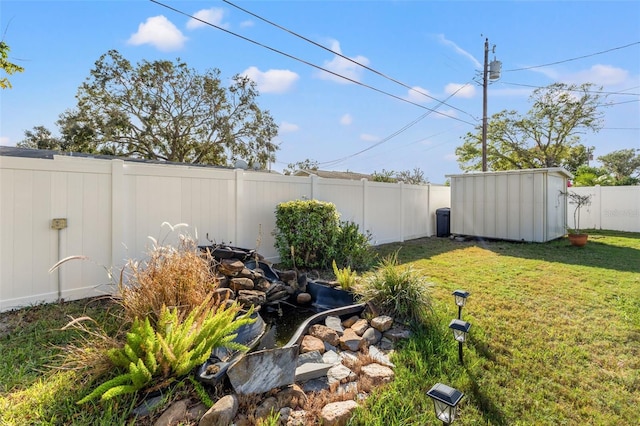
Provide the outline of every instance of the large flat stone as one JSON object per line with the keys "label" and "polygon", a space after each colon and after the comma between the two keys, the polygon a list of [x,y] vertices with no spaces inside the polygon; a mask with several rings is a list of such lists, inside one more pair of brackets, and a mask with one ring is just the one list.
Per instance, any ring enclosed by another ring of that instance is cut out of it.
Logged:
{"label": "large flat stone", "polygon": [[300,383],[310,380],[325,376],[327,375],[327,371],[335,364],[308,362],[297,367],[295,371],[295,382]]}
{"label": "large flat stone", "polygon": [[258,394],[263,393],[275,388],[286,386],[294,383],[298,352],[298,346],[292,346],[290,347],[273,349],[255,352],[247,354],[228,370],[227,374],[234,389],[239,394]]}

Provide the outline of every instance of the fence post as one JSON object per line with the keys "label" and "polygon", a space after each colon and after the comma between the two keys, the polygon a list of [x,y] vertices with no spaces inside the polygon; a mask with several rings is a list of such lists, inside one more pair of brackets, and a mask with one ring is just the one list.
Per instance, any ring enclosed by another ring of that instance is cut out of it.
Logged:
{"label": "fence post", "polygon": [[368,181],[365,177],[361,179],[362,185],[362,207],[361,224],[361,228],[364,233],[368,229],[366,225],[367,223],[367,205],[368,199],[367,195],[368,191]]}

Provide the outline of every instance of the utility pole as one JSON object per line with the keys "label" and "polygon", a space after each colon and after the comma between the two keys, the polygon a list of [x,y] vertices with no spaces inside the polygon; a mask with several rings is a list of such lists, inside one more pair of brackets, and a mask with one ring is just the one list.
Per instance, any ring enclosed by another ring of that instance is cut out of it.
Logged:
{"label": "utility pole", "polygon": [[[488,81],[489,79],[494,80],[500,78],[501,62],[495,59],[489,64],[488,60],[489,52],[489,41],[486,37],[484,47],[483,85],[483,107],[482,130],[482,171],[487,172],[487,95]],[[495,46],[494,44],[493,52],[495,53]]]}

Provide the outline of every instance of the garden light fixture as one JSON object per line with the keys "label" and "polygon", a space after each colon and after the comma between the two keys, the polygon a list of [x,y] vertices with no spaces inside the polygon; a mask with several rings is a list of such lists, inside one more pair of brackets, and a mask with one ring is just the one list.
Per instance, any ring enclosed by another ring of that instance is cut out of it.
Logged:
{"label": "garden light fixture", "polygon": [[471,294],[469,292],[462,290],[456,290],[452,293],[454,296],[456,305],[458,306],[458,319],[461,319],[461,313],[462,307],[465,305],[467,297]]}
{"label": "garden light fixture", "polygon": [[467,322],[457,319],[453,319],[449,325],[449,328],[452,329],[455,341],[458,341],[459,351],[459,358],[460,364],[463,364],[463,353],[462,344],[466,341],[467,337],[471,324]]}
{"label": "garden light fixture", "polygon": [[443,425],[450,425],[455,420],[457,413],[457,406],[464,394],[457,390],[441,383],[437,383],[426,393],[433,400],[435,413],[436,417],[443,422]]}

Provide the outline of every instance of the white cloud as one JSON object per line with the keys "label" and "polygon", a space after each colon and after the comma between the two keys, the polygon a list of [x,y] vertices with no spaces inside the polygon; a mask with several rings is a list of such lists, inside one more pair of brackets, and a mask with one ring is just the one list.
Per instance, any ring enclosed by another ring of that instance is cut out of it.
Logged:
{"label": "white cloud", "polygon": [[572,83],[580,84],[589,82],[594,83],[599,86],[614,85],[619,85],[625,83],[629,77],[629,72],[626,70],[608,65],[597,64],[588,69],[564,77],[563,80]]}
{"label": "white cloud", "polygon": [[209,9],[203,9],[196,12],[193,15],[196,19],[191,18],[187,23],[187,29],[191,29],[190,30],[207,26],[206,22],[223,28],[227,28],[229,24],[223,23],[224,11],[223,9],[214,7]]}
{"label": "white cloud", "polygon": [[461,48],[456,44],[453,41],[447,40],[443,34],[438,34],[437,37],[439,42],[444,45],[453,48],[454,51],[460,55],[464,56],[472,62],[476,68],[481,69],[483,68],[483,65],[477,60],[472,55]]}
{"label": "white cloud", "polygon": [[279,125],[279,133],[288,133],[295,132],[299,130],[299,126],[295,124],[284,121]]}
{"label": "white cloud", "polygon": [[170,51],[182,48],[187,39],[175,25],[169,21],[166,17],[161,15],[148,18],[145,23],[140,24],[137,32],[132,35],[126,43],[138,46],[137,45],[149,44],[162,51]]}
{"label": "white cloud", "polygon": [[348,125],[352,124],[353,120],[353,118],[350,114],[346,113],[340,119],[340,124],[344,125]]}
{"label": "white cloud", "polygon": [[249,20],[245,20],[240,23],[240,27],[243,28],[253,27],[255,24],[253,21]]}
{"label": "white cloud", "polygon": [[[340,56],[336,55],[332,60],[324,62],[323,67],[324,68],[336,74],[320,71],[316,75],[317,77],[324,80],[329,80],[344,84],[351,83],[349,81],[336,75],[337,74],[359,82],[363,71],[362,67]],[[349,58],[363,65],[369,65],[369,60],[363,56],[359,55],[355,57],[351,57]],[[330,48],[334,52],[342,54],[339,42],[336,40],[332,40]]]}
{"label": "white cloud", "polygon": [[369,134],[362,134],[361,133],[360,138],[362,141],[371,142],[375,142],[379,141],[380,138],[377,136]]}
{"label": "white cloud", "polygon": [[433,100],[425,95],[432,96],[430,92],[426,89],[419,86],[414,86],[408,91],[406,99],[412,102],[418,103],[427,102]]}
{"label": "white cloud", "polygon": [[476,90],[474,85],[470,84],[449,83],[445,87],[445,92],[447,95],[451,95],[455,93],[454,97],[463,98],[472,98],[475,96]]}
{"label": "white cloud", "polygon": [[3,137],[5,136],[1,137],[0,138],[0,145],[7,146],[9,145],[9,137]]}
{"label": "white cloud", "polygon": [[253,65],[240,74],[248,77],[256,83],[261,93],[283,93],[291,89],[294,84],[299,78],[297,73],[287,70],[276,70],[274,69],[263,72]]}

